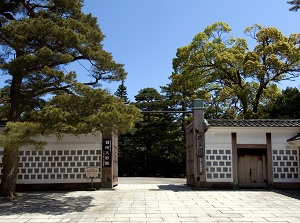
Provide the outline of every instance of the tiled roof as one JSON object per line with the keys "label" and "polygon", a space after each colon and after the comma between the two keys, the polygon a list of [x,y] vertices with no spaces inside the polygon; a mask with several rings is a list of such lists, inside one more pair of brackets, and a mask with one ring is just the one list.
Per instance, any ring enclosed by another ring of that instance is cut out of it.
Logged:
{"label": "tiled roof", "polygon": [[209,126],[218,127],[300,127],[300,119],[288,119],[284,120],[274,119],[263,119],[235,120],[221,120],[215,119],[217,120],[207,120],[209,125]]}
{"label": "tiled roof", "polygon": [[287,140],[288,141],[292,141],[299,140],[300,138],[300,133],[297,134],[297,135]]}

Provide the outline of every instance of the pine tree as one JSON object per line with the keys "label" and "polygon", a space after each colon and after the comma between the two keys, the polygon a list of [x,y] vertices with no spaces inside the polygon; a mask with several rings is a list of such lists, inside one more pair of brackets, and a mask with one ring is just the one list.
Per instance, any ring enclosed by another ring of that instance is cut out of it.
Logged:
{"label": "pine tree", "polygon": [[165,111],[169,109],[168,102],[163,95],[153,88],[144,88],[139,91],[135,98],[135,105],[140,109],[145,112],[143,115],[143,120],[137,123],[134,129],[129,134],[120,135],[119,140],[120,162],[119,164],[120,174],[125,173],[134,176],[151,176],[158,174],[168,177],[175,176],[185,172],[185,155],[184,136],[181,130],[181,126],[174,115],[169,113],[146,113],[152,111]]}
{"label": "pine tree", "polygon": [[122,80],[121,84],[118,87],[117,91],[115,93],[116,96],[122,99],[125,104],[129,104],[130,102],[129,98],[128,97],[127,91],[127,87],[126,87],[124,82],[126,81]]}
{"label": "pine tree", "polygon": [[[37,110],[55,113],[63,112],[56,117],[62,118],[66,108],[54,110],[55,106],[45,106],[44,96],[55,95],[59,98],[78,94],[78,85],[77,74],[74,70],[68,72],[65,66],[79,61],[89,65],[90,79],[83,85],[91,87],[85,88],[84,92],[92,92],[83,95],[92,95],[93,87],[99,86],[101,81],[120,80],[125,79],[126,73],[122,65],[113,61],[111,54],[103,50],[101,43],[104,37],[97,23],[97,19],[90,14],[82,13],[83,0],[1,0],[0,5],[0,45],[2,49],[0,53],[0,69],[9,76],[7,88],[7,94],[3,94],[1,101],[8,108],[7,121],[14,124],[8,124],[4,136],[0,140],[1,145],[4,146],[3,161],[3,173],[0,190],[0,196],[14,196],[18,169],[18,156],[20,145],[28,143],[27,138],[44,130],[38,124],[33,128],[30,122],[22,122],[24,118],[28,118],[31,111]],[[109,99],[118,105],[105,105],[106,111],[110,112],[109,106],[119,115],[118,110],[134,114],[128,117],[129,124],[137,114],[133,107],[117,109],[118,106],[123,106],[122,102]],[[86,114],[90,120],[104,120],[104,116],[111,117],[112,113],[104,113],[102,114]],[[84,131],[84,129],[76,129],[77,125],[69,120],[65,121],[69,121],[66,125],[74,132]],[[13,137],[22,136],[23,141],[15,141],[18,143],[8,143],[8,141],[13,142]],[[106,99],[106,93],[95,93]],[[15,134],[15,130],[20,130],[21,134]],[[69,103],[66,101],[60,105]],[[35,114],[38,121],[38,114]],[[54,123],[56,120],[51,119]]]}
{"label": "pine tree", "polygon": [[293,11],[298,11],[300,8],[300,0],[292,0],[287,2],[291,5],[293,6],[288,10]]}

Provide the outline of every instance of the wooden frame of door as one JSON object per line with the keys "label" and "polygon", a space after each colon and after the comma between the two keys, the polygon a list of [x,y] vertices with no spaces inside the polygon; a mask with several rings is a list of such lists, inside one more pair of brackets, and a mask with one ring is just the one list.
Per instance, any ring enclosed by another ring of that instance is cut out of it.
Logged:
{"label": "wooden frame of door", "polygon": [[271,133],[266,133],[266,144],[237,144],[237,133],[231,133],[232,149],[232,155],[233,181],[233,185],[238,188],[238,149],[266,149],[267,151],[267,183],[270,187],[273,183],[273,179],[272,158],[272,146]]}

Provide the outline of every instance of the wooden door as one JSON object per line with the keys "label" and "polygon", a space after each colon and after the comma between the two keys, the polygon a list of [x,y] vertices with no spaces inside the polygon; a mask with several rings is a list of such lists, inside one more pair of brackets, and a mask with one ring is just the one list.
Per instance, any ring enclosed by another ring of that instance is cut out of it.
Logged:
{"label": "wooden door", "polygon": [[266,157],[266,151],[261,149],[240,149],[242,150],[238,150],[238,182],[240,187],[265,187],[267,182],[267,178]]}

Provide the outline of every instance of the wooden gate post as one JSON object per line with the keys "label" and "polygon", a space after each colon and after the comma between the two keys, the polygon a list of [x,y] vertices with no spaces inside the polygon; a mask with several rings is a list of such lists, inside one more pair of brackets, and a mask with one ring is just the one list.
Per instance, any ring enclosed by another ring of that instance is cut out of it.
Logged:
{"label": "wooden gate post", "polygon": [[204,109],[203,100],[201,99],[195,99],[193,103],[193,140],[194,154],[193,152],[194,160],[194,169],[195,185],[193,185],[197,188],[201,188],[206,187],[206,169],[205,148],[205,138]]}
{"label": "wooden gate post", "polygon": [[102,136],[102,166],[101,183],[101,187],[104,188],[112,188],[118,184],[118,136],[112,133],[103,133]]}

